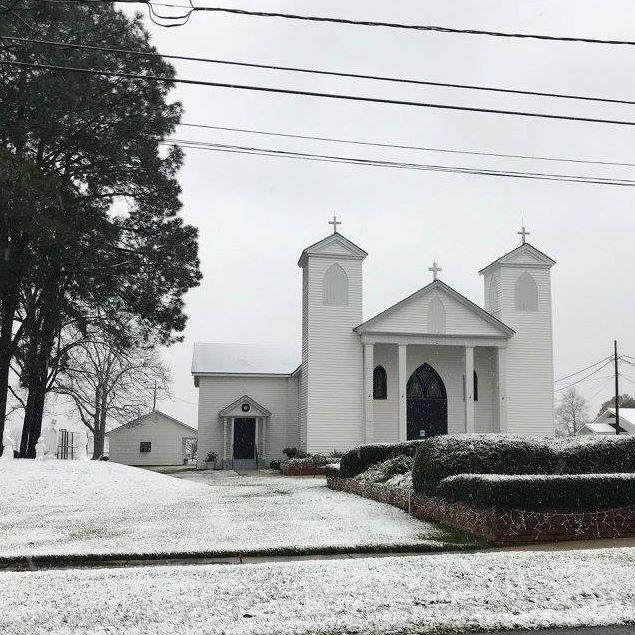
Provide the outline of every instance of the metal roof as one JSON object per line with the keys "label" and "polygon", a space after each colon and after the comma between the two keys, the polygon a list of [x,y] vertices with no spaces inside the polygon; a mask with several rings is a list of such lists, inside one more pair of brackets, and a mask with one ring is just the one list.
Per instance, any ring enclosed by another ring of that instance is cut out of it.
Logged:
{"label": "metal roof", "polygon": [[193,375],[218,374],[256,374],[291,375],[298,366],[300,355],[292,350],[273,346],[258,344],[203,343],[195,343],[194,347],[191,371]]}

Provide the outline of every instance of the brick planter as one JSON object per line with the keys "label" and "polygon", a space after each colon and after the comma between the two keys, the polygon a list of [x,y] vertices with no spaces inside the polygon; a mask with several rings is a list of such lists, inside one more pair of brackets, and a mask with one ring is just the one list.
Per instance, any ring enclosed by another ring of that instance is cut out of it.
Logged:
{"label": "brick planter", "polygon": [[292,465],[285,465],[282,470],[282,474],[286,476],[325,476],[325,466],[319,467],[306,463],[308,464]]}
{"label": "brick planter", "polygon": [[380,484],[369,484],[337,477],[329,477],[326,482],[331,489],[352,493],[401,508],[421,520],[436,521],[482,537],[498,545],[506,545],[527,543],[635,536],[635,505],[614,509],[601,509],[580,511],[562,510],[544,510],[536,511],[517,509],[511,510],[481,509],[462,503],[449,503],[442,499],[415,494],[412,490]]}

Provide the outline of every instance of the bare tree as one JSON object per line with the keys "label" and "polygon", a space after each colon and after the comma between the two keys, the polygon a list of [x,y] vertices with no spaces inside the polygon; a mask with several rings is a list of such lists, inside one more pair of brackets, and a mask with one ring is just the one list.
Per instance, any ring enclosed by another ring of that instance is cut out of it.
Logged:
{"label": "bare tree", "polygon": [[122,350],[104,341],[94,341],[81,344],[70,352],[65,370],[56,377],[54,392],[70,399],[83,424],[92,432],[94,440],[93,460],[103,455],[106,429],[121,425],[128,425],[140,416],[154,408],[157,400],[168,395],[170,380],[169,372],[154,349],[138,347]]}
{"label": "bare tree", "polygon": [[589,418],[588,411],[588,404],[585,398],[577,392],[576,387],[571,387],[561,395],[560,402],[555,410],[555,414],[557,430],[560,434],[573,436],[578,432],[584,423],[588,422]]}

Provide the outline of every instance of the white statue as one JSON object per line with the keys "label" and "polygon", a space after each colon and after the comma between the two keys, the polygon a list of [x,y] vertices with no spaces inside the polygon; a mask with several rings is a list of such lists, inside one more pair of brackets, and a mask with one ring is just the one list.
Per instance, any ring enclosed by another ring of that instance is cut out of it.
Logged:
{"label": "white statue", "polygon": [[47,447],[43,436],[40,436],[37,443],[35,447],[36,455],[36,460],[41,461],[45,460],[45,456]]}
{"label": "white statue", "polygon": [[5,429],[2,442],[4,447],[2,457],[1,455],[0,460],[6,461],[14,459],[14,451],[18,448],[14,438],[10,433],[8,429]]}
{"label": "white statue", "polygon": [[85,430],[81,430],[73,433],[73,446],[74,444],[73,453],[75,460],[89,460],[87,453],[88,436]]}
{"label": "white statue", "polygon": [[45,445],[45,455],[48,455],[47,458],[51,458],[56,457],[58,441],[57,437],[58,433],[57,429],[56,420],[53,420],[49,423],[47,423],[42,426],[41,437]]}

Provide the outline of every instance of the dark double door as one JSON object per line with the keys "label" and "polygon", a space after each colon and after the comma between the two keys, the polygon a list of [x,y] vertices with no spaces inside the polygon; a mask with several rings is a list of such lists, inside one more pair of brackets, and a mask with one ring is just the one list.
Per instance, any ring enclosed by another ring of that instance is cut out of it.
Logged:
{"label": "dark double door", "polygon": [[407,384],[407,440],[416,440],[438,435],[447,434],[447,396],[445,387],[441,378],[435,370],[427,364],[423,364],[412,374]]}
{"label": "dark double door", "polygon": [[256,418],[234,418],[234,425],[233,458],[237,460],[252,460],[256,458],[255,453],[256,451],[255,446]]}

